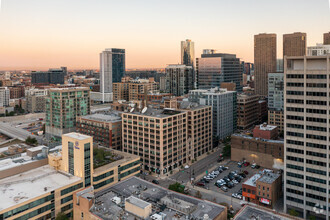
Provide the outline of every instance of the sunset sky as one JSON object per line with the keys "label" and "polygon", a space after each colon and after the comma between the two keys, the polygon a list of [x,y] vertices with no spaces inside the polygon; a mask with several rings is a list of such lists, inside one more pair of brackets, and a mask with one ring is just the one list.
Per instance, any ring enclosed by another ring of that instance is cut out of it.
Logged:
{"label": "sunset sky", "polygon": [[180,62],[180,41],[188,38],[195,42],[195,53],[198,58],[204,48],[212,48],[224,53],[234,53],[244,61],[253,62],[253,35],[264,32],[277,34],[278,55],[281,59],[282,49],[282,37],[283,33],[306,32],[309,46],[323,42],[323,33],[330,31],[330,9],[328,0],[200,0],[196,1],[192,0],[79,0],[2,0],[2,7],[0,13],[0,70],[29,69],[46,69],[53,67],[66,66],[70,69],[85,68],[99,68],[99,53],[105,48],[117,47],[126,49],[126,68],[162,68],[169,64]]}

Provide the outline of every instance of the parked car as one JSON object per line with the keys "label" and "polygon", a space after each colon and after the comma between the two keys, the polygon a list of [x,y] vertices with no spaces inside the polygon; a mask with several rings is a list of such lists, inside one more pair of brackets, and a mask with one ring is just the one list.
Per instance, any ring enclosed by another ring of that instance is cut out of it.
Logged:
{"label": "parked car", "polygon": [[249,162],[245,162],[244,165],[246,167],[250,165],[250,163]]}
{"label": "parked car", "polygon": [[157,184],[159,184],[159,181],[157,180],[152,180],[152,183]]}
{"label": "parked car", "polygon": [[243,173],[247,175],[250,173],[246,170],[244,170]]}
{"label": "parked car", "polygon": [[237,198],[237,193],[232,193],[232,195],[230,195],[234,198]]}
{"label": "parked car", "polygon": [[236,185],[239,183],[238,181],[234,179],[234,180],[231,181]]}
{"label": "parked car", "polygon": [[229,189],[225,186],[222,186],[221,189],[222,190],[225,192],[229,191],[227,190]]}
{"label": "parked car", "polygon": [[199,186],[205,187],[205,183],[201,181],[199,182],[197,182],[196,185]]}
{"label": "parked car", "polygon": [[207,183],[211,182],[207,179],[203,178],[202,178],[201,181]]}
{"label": "parked car", "polygon": [[233,186],[235,185],[231,182],[227,182],[226,186],[229,188],[235,187]]}
{"label": "parked car", "polygon": [[242,173],[238,175],[243,176],[241,177],[246,178],[246,174]]}
{"label": "parked car", "polygon": [[237,194],[236,198],[241,200],[242,199],[242,195],[238,194]]}

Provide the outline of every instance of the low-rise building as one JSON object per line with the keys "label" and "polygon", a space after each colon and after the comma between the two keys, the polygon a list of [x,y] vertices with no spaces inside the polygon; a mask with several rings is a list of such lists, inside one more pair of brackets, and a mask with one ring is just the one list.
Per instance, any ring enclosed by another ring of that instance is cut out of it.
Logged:
{"label": "low-rise building", "polygon": [[17,99],[21,98],[25,96],[25,87],[21,85],[17,86],[14,86],[8,87],[10,91],[10,98],[13,99]]}
{"label": "low-rise building", "polygon": [[[107,149],[93,148],[93,138],[89,136],[77,133],[69,133],[62,136],[62,145],[51,149],[43,146],[28,149],[27,153],[18,154],[14,157],[6,159],[0,161],[0,188],[1,192],[0,207],[0,219],[53,219],[61,212],[72,218],[73,198],[73,193],[85,187],[92,186],[96,192],[100,191],[106,187],[128,178],[139,173],[140,169],[139,157],[122,152]],[[94,151],[96,151],[95,161],[94,159]]]}
{"label": "low-rise building", "polygon": [[258,219],[262,220],[266,219],[279,220],[301,220],[301,218],[296,217],[286,214],[278,212],[268,208],[257,206],[251,204],[247,204],[234,216],[233,220],[250,220],[258,218]]}
{"label": "low-rise building", "polygon": [[274,168],[279,169],[283,169],[284,153],[284,144],[283,140],[270,140],[259,138],[255,138],[247,135],[241,134],[233,134],[231,137],[231,160],[236,161],[240,161],[245,160],[251,163],[255,163],[263,167],[271,169]]}
{"label": "low-rise building", "polygon": [[36,89],[35,88],[25,91],[26,101],[26,111],[30,113],[32,113],[45,112],[45,108],[46,98],[48,94],[48,89]]}
{"label": "low-rise building", "polygon": [[271,140],[276,140],[278,137],[278,131],[276,126],[268,125],[266,124],[268,123],[263,123],[263,124],[255,126],[254,130],[253,131],[253,137],[255,138],[259,138]]}
{"label": "low-rise building", "polygon": [[122,136],[121,131],[122,121],[119,112],[110,112],[105,114],[95,114],[77,117],[76,128],[77,132],[88,135],[93,136],[93,141],[103,146],[108,148],[120,150],[122,143]]}
{"label": "low-rise building", "polygon": [[73,197],[74,219],[79,219],[83,217],[86,219],[117,219],[124,215],[128,219],[150,219],[154,220],[169,219],[178,219],[176,220],[193,219],[227,220],[227,208],[221,205],[182,194],[169,190],[136,177],[131,177],[112,186],[108,187],[101,191],[95,193],[92,187],[78,192]]}

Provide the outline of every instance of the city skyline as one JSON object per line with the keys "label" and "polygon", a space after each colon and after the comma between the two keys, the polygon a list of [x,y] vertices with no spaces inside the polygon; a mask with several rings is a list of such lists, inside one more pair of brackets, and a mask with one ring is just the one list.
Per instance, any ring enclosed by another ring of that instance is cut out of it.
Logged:
{"label": "city skyline", "polygon": [[222,1],[210,1],[206,4],[196,1],[186,1],[178,2],[170,1],[158,3],[151,1],[144,1],[144,5],[133,1],[126,3],[100,0],[96,2],[88,0],[67,2],[63,0],[56,1],[44,0],[25,1],[19,0],[3,1],[0,16],[0,24],[2,48],[0,52],[0,70],[42,70],[58,66],[66,66],[70,69],[98,69],[99,63],[99,52],[105,48],[126,48],[127,60],[127,68],[165,68],[167,64],[180,64],[180,41],[190,39],[195,42],[195,58],[200,57],[203,49],[215,49],[219,52],[236,54],[242,61],[253,62],[253,36],[260,33],[277,33],[277,58],[282,58],[282,44],[283,34],[298,32],[304,32],[308,36],[307,46],[313,46],[317,43],[323,43],[323,34],[329,32],[330,20],[330,13],[328,7],[328,1],[324,0],[305,2],[294,0],[289,2],[285,1],[267,2],[261,0],[232,2]]}

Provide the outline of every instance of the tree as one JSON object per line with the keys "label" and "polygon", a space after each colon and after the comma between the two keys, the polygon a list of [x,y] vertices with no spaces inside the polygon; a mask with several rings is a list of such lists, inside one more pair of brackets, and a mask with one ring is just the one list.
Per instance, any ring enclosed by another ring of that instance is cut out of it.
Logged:
{"label": "tree", "polygon": [[230,144],[226,144],[224,148],[223,149],[222,153],[224,157],[230,157],[231,155],[231,145]]}
{"label": "tree", "polygon": [[31,145],[35,145],[39,142],[36,140],[37,139],[33,137],[33,138],[29,136],[28,136],[25,141],[26,144]]}
{"label": "tree", "polygon": [[60,212],[59,212],[56,217],[55,220],[69,220],[69,219],[64,213]]}
{"label": "tree", "polygon": [[169,189],[173,191],[181,193],[186,193],[184,192],[185,186],[180,184],[181,183],[176,182],[176,183],[169,185]]}
{"label": "tree", "polygon": [[296,210],[292,209],[290,209],[289,212],[290,215],[293,216],[298,216],[299,214]]}
{"label": "tree", "polygon": [[197,191],[195,195],[195,197],[199,198],[200,200],[202,197],[202,195],[200,191]]}

